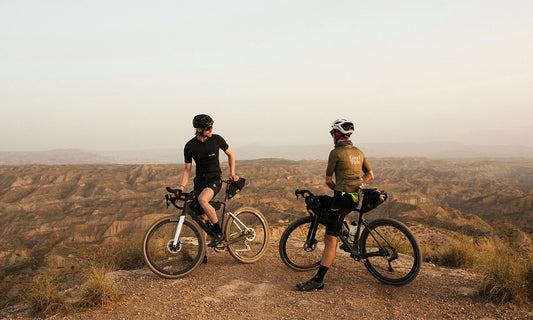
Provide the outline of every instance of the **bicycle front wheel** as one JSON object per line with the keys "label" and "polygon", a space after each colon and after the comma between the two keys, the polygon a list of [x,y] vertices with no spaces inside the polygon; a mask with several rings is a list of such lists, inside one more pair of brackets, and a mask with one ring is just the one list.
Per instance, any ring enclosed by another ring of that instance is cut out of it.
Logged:
{"label": "bicycle front wheel", "polygon": [[307,238],[313,222],[315,218],[310,216],[306,216],[299,219],[290,224],[281,236],[279,244],[279,253],[282,260],[286,265],[295,270],[300,271],[307,271],[315,269],[319,267],[324,248],[325,226],[321,224],[318,225],[315,237],[308,242]]}
{"label": "bicycle front wheel", "polygon": [[253,208],[239,208],[236,212],[229,216],[225,229],[226,239],[229,243],[227,247],[231,256],[242,263],[252,263],[257,261],[263,256],[266,251],[270,237],[270,231],[268,223],[264,216],[257,210]]}
{"label": "bicycle front wheel", "polygon": [[364,229],[361,235],[360,243],[361,253],[369,255],[366,259],[365,266],[370,273],[377,279],[386,284],[399,286],[404,285],[415,279],[419,272],[421,264],[421,255],[419,247],[416,240],[408,228],[398,221],[391,219],[379,219],[369,223],[368,227]]}
{"label": "bicycle front wheel", "polygon": [[143,252],[146,263],[153,272],[159,276],[165,278],[180,278],[190,273],[201,264],[205,255],[205,241],[197,225],[187,220],[184,220],[177,242],[174,242],[175,237],[178,226],[179,218],[173,217],[165,217],[155,222],[147,231],[143,243]]}

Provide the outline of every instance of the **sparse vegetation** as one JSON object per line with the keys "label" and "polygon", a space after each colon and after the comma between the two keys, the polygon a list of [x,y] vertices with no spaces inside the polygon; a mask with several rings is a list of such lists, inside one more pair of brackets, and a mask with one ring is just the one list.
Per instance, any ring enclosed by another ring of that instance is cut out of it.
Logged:
{"label": "sparse vegetation", "polygon": [[441,249],[426,252],[424,257],[425,261],[448,267],[470,269],[477,271],[484,277],[480,287],[480,294],[487,297],[491,300],[499,303],[510,302],[521,304],[532,302],[533,292],[533,254],[517,250],[504,240],[498,237],[482,238],[477,242],[462,235]]}
{"label": "sparse vegetation", "polygon": [[60,295],[60,285],[51,275],[39,275],[34,278],[23,297],[23,299],[30,307],[33,313],[38,314],[42,314],[53,313],[67,309],[63,298]]}
{"label": "sparse vegetation", "polygon": [[92,307],[118,301],[119,297],[114,284],[111,280],[107,279],[106,274],[111,271],[111,268],[104,264],[101,263],[92,265],[88,274],[87,281],[83,288],[81,305],[89,307]]}
{"label": "sparse vegetation", "polygon": [[[2,229],[0,243],[0,308],[18,303],[22,294],[32,283],[32,275],[45,271],[55,275],[54,282],[64,287],[83,284],[82,275],[88,274],[92,265],[105,264],[108,270],[133,269],[144,265],[141,249],[140,238],[154,217],[176,212],[165,208],[163,198],[164,186],[176,184],[181,177],[183,165],[83,165],[49,166],[28,165],[24,166],[0,166],[0,225]],[[492,300],[519,302],[533,292],[533,270],[531,263],[533,224],[531,172],[533,161],[527,159],[513,162],[494,160],[480,162],[463,160],[395,159],[371,159],[372,166],[378,170],[372,185],[381,187],[389,193],[390,199],[367,216],[369,220],[382,216],[390,216],[407,224],[424,225],[423,231],[440,230],[435,235],[426,237],[428,243],[423,254],[426,261],[449,267],[469,268],[484,275],[484,294]],[[294,197],[294,188],[307,188],[316,193],[329,193],[323,182],[325,161],[288,161],[277,159],[265,159],[256,161],[239,161],[237,167],[240,175],[248,179],[250,183],[230,204],[230,209],[251,205],[262,211],[272,225],[292,221],[295,216],[305,215],[305,205]],[[494,248],[481,240],[489,234],[506,235],[494,240]],[[424,199],[423,203],[406,202],[401,197],[405,194]],[[500,261],[504,255],[498,255],[498,248],[510,253],[511,261]],[[444,245],[449,234],[457,238]],[[186,188],[192,188],[192,180]]]}
{"label": "sparse vegetation", "polygon": [[77,251],[77,255],[93,264],[98,263],[107,265],[111,271],[118,270],[129,270],[138,268],[144,265],[144,259],[142,251],[141,239],[123,239],[109,244],[95,245],[87,245],[81,246]]}
{"label": "sparse vegetation", "polygon": [[470,268],[474,265],[476,252],[476,247],[472,239],[470,239],[464,236],[459,237],[454,239],[441,248],[434,250],[424,252],[424,260],[427,262],[431,262],[443,266],[455,268]]}
{"label": "sparse vegetation", "polygon": [[480,244],[480,254],[478,260],[478,266],[483,275],[483,281],[481,287],[482,294],[497,302],[503,302],[526,303],[533,299],[533,268],[532,255],[518,252],[505,242],[497,238],[490,238]]}

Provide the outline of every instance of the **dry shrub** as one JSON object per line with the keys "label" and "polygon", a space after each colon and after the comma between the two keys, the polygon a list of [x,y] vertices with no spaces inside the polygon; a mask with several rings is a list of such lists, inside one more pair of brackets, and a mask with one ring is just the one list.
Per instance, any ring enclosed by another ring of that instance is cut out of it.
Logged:
{"label": "dry shrub", "polygon": [[483,281],[481,287],[481,293],[494,301],[502,303],[504,302],[523,303],[531,302],[533,295],[533,266],[531,254],[525,254],[517,251],[505,242],[498,238],[490,238],[480,244],[480,252],[478,262],[479,267],[483,275]]}
{"label": "dry shrub", "polygon": [[123,240],[113,245],[111,252],[113,252],[111,262],[114,267],[119,270],[129,270],[139,268],[143,266],[145,262],[141,244],[139,241],[129,240]]}
{"label": "dry shrub", "polygon": [[439,249],[428,251],[430,250],[425,250],[424,255],[424,260],[427,262],[431,262],[441,266],[456,268],[471,268],[475,262],[476,248],[472,240],[466,237],[461,237],[454,239],[444,247]]}
{"label": "dry shrub", "polygon": [[108,244],[85,246],[79,250],[79,256],[84,259],[88,260],[92,264],[105,264],[112,270],[129,270],[139,268],[144,265],[144,254],[143,256],[141,241],[137,239],[122,239],[122,240]]}
{"label": "dry shrub", "polygon": [[118,301],[119,296],[113,282],[106,278],[106,274],[112,270],[106,264],[93,264],[90,269],[87,282],[83,287],[81,304],[88,307],[92,307]]}
{"label": "dry shrub", "polygon": [[29,305],[32,312],[39,314],[44,313],[52,313],[65,310],[66,304],[60,294],[60,287],[57,281],[49,275],[39,275],[34,278],[25,294],[23,296],[23,300]]}
{"label": "dry shrub", "polygon": [[509,302],[521,304],[531,302],[533,295],[533,254],[515,249],[507,242],[497,237],[488,238],[475,242],[467,237],[458,237],[441,249],[431,250],[424,250],[424,260],[438,265],[455,268],[474,268],[483,275],[480,291],[481,295],[487,297],[491,300],[500,303]]}

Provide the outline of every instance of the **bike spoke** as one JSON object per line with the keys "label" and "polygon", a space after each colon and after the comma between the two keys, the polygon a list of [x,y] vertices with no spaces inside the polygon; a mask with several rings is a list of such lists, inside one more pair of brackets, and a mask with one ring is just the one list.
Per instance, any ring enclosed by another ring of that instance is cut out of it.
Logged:
{"label": "bike spoke", "polygon": [[405,226],[398,222],[388,219],[383,219],[370,224],[365,230],[361,238],[361,242],[362,254],[367,256],[365,265],[370,272],[378,279],[388,284],[399,285],[407,283],[416,277],[421,263],[420,252],[415,239]]}
{"label": "bike spoke", "polygon": [[270,235],[270,231],[267,223],[261,213],[254,209],[248,208],[243,208],[231,214],[226,227],[227,240],[228,244],[228,250],[233,257],[241,262],[248,263],[257,261],[264,253],[266,249]]}
{"label": "bike spoke", "polygon": [[285,264],[294,269],[300,271],[311,270],[317,268],[320,262],[324,248],[325,227],[323,225],[319,224],[316,231],[314,239],[307,241],[313,218],[311,217],[305,217],[298,220],[289,226],[282,236],[279,247],[281,258]]}
{"label": "bike spoke", "polygon": [[144,254],[148,264],[155,273],[163,277],[176,277],[184,275],[191,271],[201,262],[200,260],[204,253],[204,243],[198,229],[193,227],[187,222],[180,226],[179,233],[176,233],[178,229],[178,224],[176,220],[169,219],[157,224],[149,230],[144,242]]}

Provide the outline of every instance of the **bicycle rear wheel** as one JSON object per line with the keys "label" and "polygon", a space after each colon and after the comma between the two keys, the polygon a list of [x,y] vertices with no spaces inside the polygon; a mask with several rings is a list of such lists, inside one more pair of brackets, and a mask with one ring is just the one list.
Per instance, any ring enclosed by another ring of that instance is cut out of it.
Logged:
{"label": "bicycle rear wheel", "polygon": [[421,264],[421,255],[419,247],[416,240],[408,228],[398,221],[391,219],[379,219],[369,223],[368,227],[363,230],[360,241],[361,254],[376,254],[376,256],[371,256],[366,259],[365,266],[372,275],[383,283],[391,285],[404,285],[415,279],[419,272]]}
{"label": "bicycle rear wheel", "polygon": [[[231,243],[227,246],[230,256],[243,263],[253,263],[260,259],[266,251],[270,237],[270,229],[267,221],[259,211],[253,208],[241,208],[234,213],[234,217],[230,215],[225,228],[226,240]],[[234,243],[230,241],[237,239]]]}
{"label": "bicycle rear wheel", "polygon": [[290,224],[281,236],[279,244],[279,253],[282,260],[286,265],[295,270],[300,271],[307,271],[315,269],[319,267],[324,248],[325,226],[321,224],[318,224],[317,231],[315,236],[311,243],[306,242],[307,237],[312,224],[315,218],[310,216],[306,216],[299,219]]}
{"label": "bicycle rear wheel", "polygon": [[174,243],[174,239],[178,225],[179,218],[173,217],[165,217],[155,222],[147,231],[143,243],[143,252],[146,263],[153,272],[159,276],[165,278],[180,278],[190,273],[201,264],[205,255],[205,241],[199,227],[195,224],[187,220],[184,221],[177,243]]}

